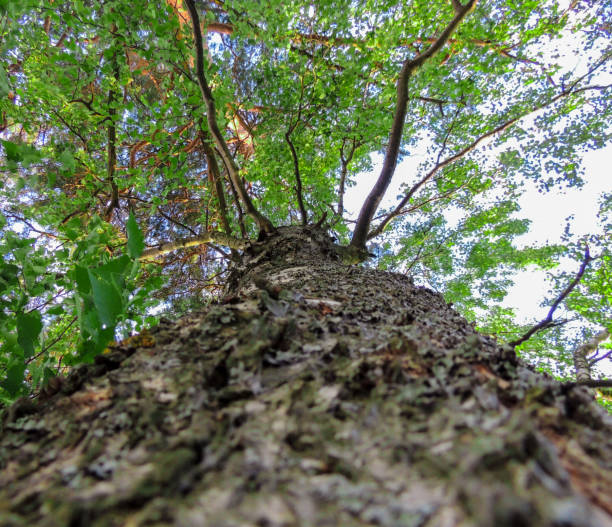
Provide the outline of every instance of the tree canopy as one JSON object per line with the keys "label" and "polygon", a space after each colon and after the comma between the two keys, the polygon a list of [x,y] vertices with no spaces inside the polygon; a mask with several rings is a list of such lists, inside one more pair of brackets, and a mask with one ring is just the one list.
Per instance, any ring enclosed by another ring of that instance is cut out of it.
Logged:
{"label": "tree canopy", "polygon": [[[502,302],[518,270],[534,266],[551,271],[551,293],[546,305],[561,304],[564,311],[518,347],[537,363],[552,357],[555,373],[569,378],[572,349],[612,328],[611,197],[605,194],[597,205],[602,229],[586,238],[572,235],[570,219],[562,243],[523,246],[514,240],[529,230],[529,221],[521,217],[518,199],[530,182],[544,192],[582,185],[587,178],[580,160],[586,151],[604,147],[610,137],[611,6],[596,1],[472,0],[389,1],[379,0],[266,1],[236,0],[0,0],[0,139],[4,162],[0,170],[0,396],[4,402],[42,387],[54,374],[103,352],[110,341],[153,324],[160,312],[176,316],[219,295],[229,263],[250,243],[283,225],[318,223],[327,227],[344,247],[347,261],[412,274],[417,282],[439,290],[469,319],[506,342],[518,341],[525,332]],[[359,179],[370,192],[362,204],[347,203],[346,192]],[[400,177],[402,186],[393,206],[380,206],[388,186]],[[606,355],[605,336],[590,348],[592,365]],[[397,174],[398,161],[416,158],[414,173]],[[556,267],[568,258],[574,260],[571,273]],[[574,320],[580,329],[568,330],[563,320]],[[371,161],[378,151],[382,164]]]}

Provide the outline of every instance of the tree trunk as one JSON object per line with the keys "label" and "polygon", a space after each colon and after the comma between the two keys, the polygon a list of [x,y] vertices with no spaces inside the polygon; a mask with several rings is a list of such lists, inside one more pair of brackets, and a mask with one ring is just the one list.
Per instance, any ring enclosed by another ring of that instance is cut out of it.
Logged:
{"label": "tree trunk", "polygon": [[90,365],[76,369],[55,393],[33,405],[23,401],[5,411],[0,442],[0,524],[4,526],[316,526],[323,525],[362,526],[581,526],[612,525],[612,452],[610,417],[593,401],[593,392],[583,387],[565,387],[522,364],[510,349],[480,335],[445,303],[441,295],[413,285],[405,276],[342,264],[339,248],[318,228],[284,228],[246,249],[241,264],[230,272],[225,300],[173,323],[165,320],[155,329],[122,342]]}

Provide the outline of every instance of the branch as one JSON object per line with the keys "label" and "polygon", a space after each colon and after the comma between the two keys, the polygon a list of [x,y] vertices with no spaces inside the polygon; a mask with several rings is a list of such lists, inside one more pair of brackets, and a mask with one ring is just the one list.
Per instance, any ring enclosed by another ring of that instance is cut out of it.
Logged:
{"label": "branch", "polygon": [[53,109],[50,109],[50,113],[51,113],[57,117],[70,131],[80,139],[83,144],[83,148],[87,153],[89,150],[89,146],[87,141],[81,133],[77,129],[72,126],[63,118],[59,112]]}
{"label": "branch", "polygon": [[[450,189],[442,194],[432,196],[421,201],[415,204],[404,210],[399,211],[396,215],[397,216],[408,214],[423,207],[428,204],[448,198],[459,191],[467,186],[471,181],[474,177],[469,177],[462,184]],[[374,237],[379,234],[381,233],[375,231],[371,231],[368,235],[368,240]]]}
{"label": "branch", "polygon": [[31,231],[44,236],[55,239],[60,239],[60,237],[53,233],[45,231],[40,230],[34,227],[27,219],[7,210],[4,214],[5,216],[13,219],[26,225],[30,231]]}
{"label": "branch", "polygon": [[195,237],[180,239],[176,241],[163,243],[151,248],[144,250],[139,260],[150,260],[179,249],[187,248],[201,245],[213,242],[226,246],[233,249],[244,249],[250,241],[234,238],[218,231],[212,231],[205,234]]}
{"label": "branch", "polygon": [[591,367],[593,363],[589,361],[588,356],[591,352],[595,351],[601,342],[607,339],[610,335],[608,329],[604,328],[581,345],[574,349],[572,353],[576,377],[577,381],[591,380]]}
{"label": "branch", "polygon": [[589,358],[589,366],[591,367],[595,364],[612,356],[612,349],[602,355],[600,357],[598,353],[597,353],[593,356]]}
{"label": "branch", "polygon": [[562,383],[563,386],[570,388],[576,386],[584,386],[596,388],[601,387],[612,387],[612,380],[606,379],[599,380],[594,380],[574,381],[566,382]]}
{"label": "branch", "polygon": [[[237,219],[241,234],[243,238],[248,238],[244,219],[244,214],[240,202],[238,194],[234,186],[231,178],[227,176],[227,179],[237,213]],[[227,167],[226,167],[224,161],[223,164],[225,168],[224,174],[228,173]]]}
{"label": "branch", "polygon": [[299,161],[295,147],[290,136],[297,126],[301,118],[303,94],[304,94],[304,88],[303,79],[302,77],[300,99],[298,108],[298,112],[295,123],[291,124],[291,123],[284,137],[289,146],[291,152],[294,168],[294,173],[296,181],[295,191],[296,191],[299,210],[301,215],[302,225],[308,225],[308,216],[304,206],[302,190],[302,184],[299,166]]}
{"label": "branch", "polygon": [[545,318],[531,328],[522,336],[518,339],[507,343],[512,347],[516,347],[529,339],[534,334],[539,331],[550,327],[554,324],[552,320],[553,314],[559,305],[576,286],[580,281],[590,261],[593,259],[590,255],[589,249],[587,244],[582,263],[575,277],[565,289],[557,298],[554,302]]}
{"label": "branch", "polygon": [[207,109],[207,123],[216,146],[228,170],[229,176],[240,199],[244,204],[248,213],[253,219],[260,230],[266,233],[274,232],[274,228],[270,220],[257,211],[248,194],[240,178],[239,170],[219,129],[217,122],[215,105],[213,96],[204,74],[204,59],[203,42],[199,17],[193,0],[184,0],[191,19],[196,52],[196,70],[197,78]]}
{"label": "branch", "polygon": [[227,207],[221,177],[214,150],[207,141],[205,130],[200,129],[200,140],[207,160],[208,170],[208,176],[214,189],[219,205],[221,220],[225,233],[231,236],[231,229],[227,214]]}
{"label": "branch", "polygon": [[79,318],[76,315],[65,328],[59,333],[57,337],[48,344],[41,349],[41,351],[26,360],[25,363],[26,365],[31,363],[49,350],[53,346],[62,339],[65,334]]}
{"label": "branch", "polygon": [[[110,222],[112,218],[112,214],[115,209],[119,207],[119,192],[118,187],[114,179],[117,161],[116,148],[116,128],[114,118],[116,114],[116,110],[114,106],[114,86],[110,87],[108,97],[108,115],[110,123],[107,128],[107,180],[111,188],[111,197],[104,214],[105,221]],[[112,58],[113,74],[113,78],[117,83],[119,79],[119,68],[117,60],[116,52],[114,52]],[[111,30],[116,31],[116,26]]]}
{"label": "branch", "polygon": [[452,34],[467,15],[475,6],[477,0],[470,0],[465,6],[461,6],[451,21],[439,37],[428,49],[411,60],[407,59],[403,65],[397,83],[397,101],[387,149],[380,175],[374,187],[366,199],[361,209],[350,245],[363,249],[365,244],[372,219],[390,183],[396,168],[408,103],[408,82],[413,73],[444,46]]}
{"label": "branch", "polygon": [[158,206],[157,211],[162,217],[180,227],[191,232],[192,234],[197,235],[197,232],[187,225],[173,218],[167,214],[165,213],[164,213]]}
{"label": "branch", "polygon": [[351,139],[351,146],[348,154],[345,158],[344,149],[347,139],[348,138],[344,138],[340,150],[341,169],[338,196],[337,210],[336,214],[342,217],[344,210],[344,198],[346,182],[346,178],[348,173],[348,165],[352,160],[357,147],[357,146],[361,146],[361,143],[358,144],[356,137]]}
{"label": "branch", "polygon": [[[367,48],[374,49],[374,46],[370,44],[365,40],[352,38],[346,38],[323,35],[315,33],[295,33],[290,39],[294,45],[306,43],[312,43],[326,46],[327,47],[353,47],[358,49]],[[541,65],[539,62],[532,59],[518,57],[509,53],[509,50],[516,48],[517,44],[496,44],[490,40],[476,39],[467,39],[466,41],[475,46],[487,48],[503,56],[519,62],[530,64]],[[211,22],[206,28],[208,32],[230,35],[234,33],[234,26],[230,24],[218,22]],[[410,46],[410,45],[427,43],[431,44],[435,42],[436,38],[418,38],[411,41],[404,40],[399,43],[400,46]],[[264,31],[254,24],[248,23],[256,33]],[[291,46],[295,51],[299,52],[306,51],[296,46]],[[459,2],[453,1],[453,7],[460,6]],[[449,39],[449,43],[456,43],[457,39]],[[333,67],[337,69],[342,67],[334,64]],[[369,35],[373,36],[374,32]]]}
{"label": "branch", "polygon": [[298,205],[302,221],[302,225],[307,225],[308,221],[308,217],[304,205],[302,193],[302,185],[299,167],[299,163],[296,151],[293,143],[290,137],[290,131],[285,132],[285,139],[289,146],[291,153],[293,161],[295,178],[296,178],[296,183],[295,190],[297,195]]}
{"label": "branch", "polygon": [[[188,231],[197,236],[197,232],[189,226],[171,217],[170,215],[163,212],[159,206],[156,210],[160,215],[168,221]],[[123,194],[122,197],[127,200],[136,201],[143,204],[145,207],[152,208],[152,203],[135,195],[129,194]]]}

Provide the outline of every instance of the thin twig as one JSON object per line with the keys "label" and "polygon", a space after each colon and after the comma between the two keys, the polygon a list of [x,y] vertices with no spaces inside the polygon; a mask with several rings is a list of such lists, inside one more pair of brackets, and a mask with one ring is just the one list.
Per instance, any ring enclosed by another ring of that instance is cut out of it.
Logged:
{"label": "thin twig", "polygon": [[563,300],[567,297],[580,281],[588,265],[593,258],[590,255],[589,248],[587,244],[582,263],[575,277],[565,289],[557,298],[552,305],[546,317],[527,331],[524,335],[519,338],[508,343],[511,347],[515,347],[525,342],[538,331],[551,327],[554,324],[552,318],[555,311]]}
{"label": "thin twig", "polygon": [[52,233],[46,231],[42,231],[34,227],[29,221],[22,217],[12,212],[5,212],[4,214],[5,216],[13,219],[26,225],[30,231],[34,232],[41,235],[55,239],[59,239],[60,237]]}
{"label": "thin twig", "polygon": [[30,363],[38,358],[45,353],[54,345],[62,339],[65,334],[76,321],[77,321],[78,317],[76,315],[70,322],[53,341],[44,347],[40,352],[26,360],[25,363],[26,365]]}
{"label": "thin twig", "polygon": [[606,359],[612,356],[612,349],[600,356],[597,354],[593,357],[589,358],[589,367],[591,367],[596,364],[596,363]]}

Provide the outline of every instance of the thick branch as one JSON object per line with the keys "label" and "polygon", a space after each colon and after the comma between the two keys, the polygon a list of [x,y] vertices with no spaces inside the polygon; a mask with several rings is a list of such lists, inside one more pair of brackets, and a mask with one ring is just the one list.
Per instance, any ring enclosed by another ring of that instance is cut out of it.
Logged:
{"label": "thick branch", "polygon": [[159,245],[145,250],[140,257],[140,260],[150,260],[179,249],[187,248],[201,245],[212,242],[226,246],[232,249],[244,249],[249,242],[247,240],[237,239],[217,231],[212,231],[205,234],[198,236],[160,244]]}
{"label": "thick branch", "polygon": [[581,265],[575,277],[565,289],[557,298],[552,305],[546,317],[527,331],[524,335],[517,339],[508,343],[510,346],[515,347],[525,342],[538,331],[548,328],[554,325],[552,318],[555,311],[563,300],[564,300],[580,281],[588,265],[592,259],[587,245],[585,250],[585,254]]}
{"label": "thick branch", "polygon": [[371,221],[390,183],[396,168],[401,142],[408,101],[408,82],[413,73],[437,52],[442,48],[459,25],[476,4],[476,0],[470,0],[465,6],[461,6],[451,21],[436,41],[425,51],[413,59],[407,59],[404,63],[397,84],[397,99],[392,127],[382,169],[376,184],[366,199],[360,211],[351,242],[354,247],[364,248]]}
{"label": "thick branch", "polygon": [[609,337],[609,331],[604,328],[583,344],[574,349],[572,353],[576,376],[577,381],[579,382],[591,379],[591,363],[589,360],[588,355],[597,349],[598,345]]}
{"label": "thick branch", "polygon": [[[359,49],[367,48],[374,49],[375,44],[369,44],[366,40],[354,38],[346,38],[323,35],[315,33],[296,33],[289,39],[295,44],[313,43],[330,47],[340,48],[345,47],[353,47]],[[471,38],[465,41],[474,46],[487,48],[507,58],[523,63],[540,65],[540,63],[532,59],[519,57],[511,54],[509,51],[515,48],[517,44],[502,45],[504,44],[497,44],[489,40]],[[206,28],[208,32],[228,35],[232,35],[234,31],[233,25],[219,22],[211,22]],[[418,38],[414,40],[404,40],[399,43],[400,46],[408,46],[426,43],[431,44],[435,42],[436,38]],[[293,49],[298,52],[306,51],[294,45]],[[253,24],[249,25],[255,30],[261,32],[262,30]],[[456,43],[457,39],[449,39],[448,43]],[[458,1],[452,4],[460,5]],[[333,65],[336,68],[341,66]]]}
{"label": "thick branch", "polygon": [[191,19],[196,51],[196,70],[197,78],[207,109],[207,118],[208,126],[216,146],[226,166],[235,189],[246,208],[248,214],[253,218],[259,229],[267,233],[273,232],[274,228],[270,220],[257,211],[240,179],[239,170],[219,129],[217,122],[215,105],[213,96],[204,74],[204,59],[203,42],[199,17],[193,0],[184,0]]}

